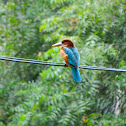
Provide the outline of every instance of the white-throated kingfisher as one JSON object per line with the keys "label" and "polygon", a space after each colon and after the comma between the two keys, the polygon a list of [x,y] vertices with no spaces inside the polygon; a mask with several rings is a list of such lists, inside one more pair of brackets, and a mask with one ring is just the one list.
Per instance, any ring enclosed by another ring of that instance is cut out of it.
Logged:
{"label": "white-throated kingfisher", "polygon": [[72,71],[73,79],[77,82],[81,82],[81,78],[79,70],[79,54],[77,49],[74,44],[72,40],[68,39],[64,39],[59,43],[57,43],[51,46],[56,47],[57,47],[61,46],[60,53],[62,57],[66,64],[67,65],[71,67]]}

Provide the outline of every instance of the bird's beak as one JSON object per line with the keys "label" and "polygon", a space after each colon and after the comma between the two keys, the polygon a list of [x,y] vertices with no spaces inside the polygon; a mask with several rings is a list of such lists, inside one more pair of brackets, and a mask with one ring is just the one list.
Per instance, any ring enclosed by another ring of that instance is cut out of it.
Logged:
{"label": "bird's beak", "polygon": [[62,46],[62,43],[60,42],[52,45],[53,47],[57,47]]}

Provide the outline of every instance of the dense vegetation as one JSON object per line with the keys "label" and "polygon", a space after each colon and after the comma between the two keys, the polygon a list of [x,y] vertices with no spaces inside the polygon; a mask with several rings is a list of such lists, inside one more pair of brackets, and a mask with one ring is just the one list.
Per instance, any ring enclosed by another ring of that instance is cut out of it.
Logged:
{"label": "dense vegetation", "polygon": [[[0,56],[6,56],[36,59],[39,60],[55,62],[63,62],[63,61],[59,53],[60,48],[52,48],[51,45],[62,40],[64,38],[69,38],[73,40],[80,54],[80,65],[100,66],[103,67],[126,69],[126,11],[126,0],[47,0],[0,0]],[[72,78],[71,69],[67,68],[18,63],[6,62],[0,61],[0,126],[80,126],[122,126],[126,125],[126,74],[118,72],[110,72],[87,70],[80,69],[82,79],[82,83],[75,83]]]}

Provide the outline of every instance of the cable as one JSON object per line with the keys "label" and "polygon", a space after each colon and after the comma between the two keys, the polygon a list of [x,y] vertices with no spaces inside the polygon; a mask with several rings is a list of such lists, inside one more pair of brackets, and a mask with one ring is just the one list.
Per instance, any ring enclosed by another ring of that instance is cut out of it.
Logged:
{"label": "cable", "polygon": [[37,64],[44,65],[57,66],[64,66],[64,64],[62,63],[54,63],[46,61],[35,60],[31,59],[20,58],[10,57],[6,58],[8,57],[0,57],[0,60],[10,61],[17,62],[26,63]]}
{"label": "cable", "polygon": [[[14,57],[10,57],[2,56],[1,58],[0,56],[0,60],[8,61],[17,62],[26,63],[37,64],[44,65],[55,66],[68,67],[63,63],[57,63],[46,61],[36,60],[32,59],[18,58]],[[112,68],[108,68],[102,67],[92,66],[80,65],[79,68],[82,69],[96,70],[109,71],[122,72],[126,72],[126,70]]]}
{"label": "cable", "polygon": [[126,70],[119,69],[111,68],[99,67],[87,66],[79,66],[79,68],[84,69],[99,70],[105,71],[109,71],[122,72],[126,72]]}
{"label": "cable", "polygon": [[[23,60],[24,61],[44,62],[44,63],[52,63],[52,62],[49,62],[49,61],[34,60],[34,59],[16,58],[16,57],[7,57],[7,56],[2,56],[2,57],[0,57],[0,58],[6,58],[6,59],[16,59],[16,60]],[[64,65],[64,63],[57,63],[57,64],[61,64]],[[54,62],[53,63],[54,63]]]}

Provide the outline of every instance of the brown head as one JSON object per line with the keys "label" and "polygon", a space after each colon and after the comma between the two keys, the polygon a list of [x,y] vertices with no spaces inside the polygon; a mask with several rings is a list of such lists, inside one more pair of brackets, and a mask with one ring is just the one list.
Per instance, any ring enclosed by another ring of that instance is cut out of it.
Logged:
{"label": "brown head", "polygon": [[75,46],[72,40],[70,39],[63,39],[62,41],[51,46],[57,47],[60,46],[71,48],[75,48]]}

